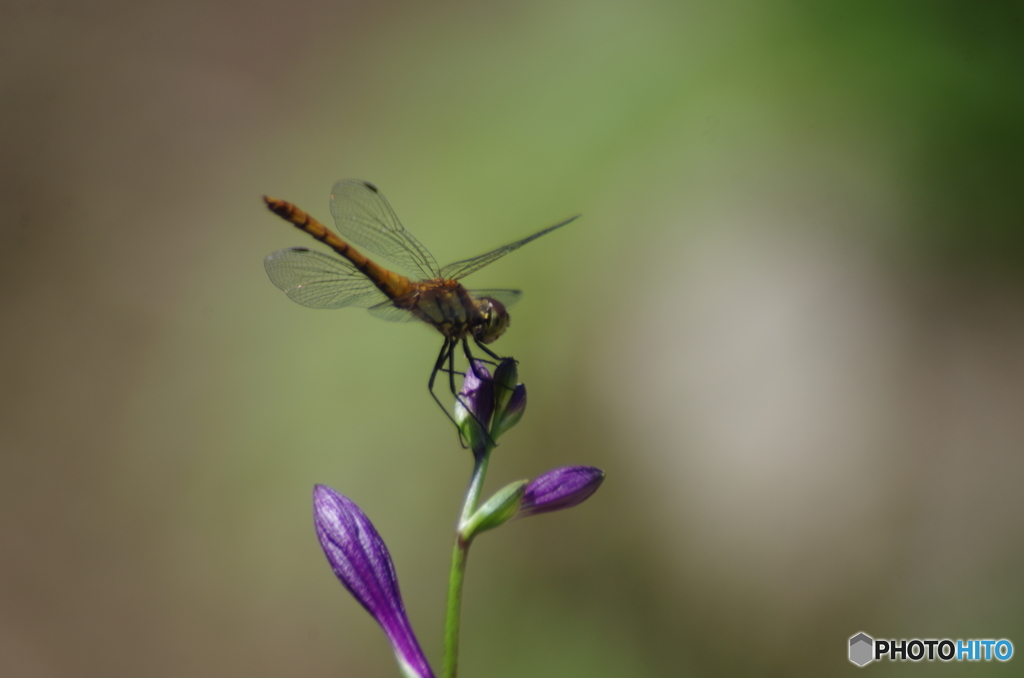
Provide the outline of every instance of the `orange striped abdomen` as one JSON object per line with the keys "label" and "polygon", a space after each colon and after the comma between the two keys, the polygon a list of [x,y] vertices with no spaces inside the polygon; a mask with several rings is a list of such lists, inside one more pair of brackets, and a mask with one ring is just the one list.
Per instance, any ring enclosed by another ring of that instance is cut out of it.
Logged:
{"label": "orange striped abdomen", "polygon": [[414,290],[414,285],[407,277],[387,269],[372,261],[320,222],[290,202],[264,196],[264,200],[271,211],[330,247],[338,254],[346,259],[360,272],[373,282],[388,298],[393,299],[408,294]]}

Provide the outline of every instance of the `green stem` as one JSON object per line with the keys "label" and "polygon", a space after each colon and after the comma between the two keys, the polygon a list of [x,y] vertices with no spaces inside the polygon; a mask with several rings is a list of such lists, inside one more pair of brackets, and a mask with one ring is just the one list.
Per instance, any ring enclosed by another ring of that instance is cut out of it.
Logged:
{"label": "green stem", "polygon": [[463,583],[469,544],[458,538],[453,552],[449,584],[449,592],[445,636],[445,651],[442,677],[447,678],[455,678],[457,673],[457,662],[459,638],[460,616]]}
{"label": "green stem", "polygon": [[445,629],[443,678],[457,678],[457,665],[462,593],[466,564],[470,542],[464,541],[461,535],[462,528],[476,510],[483,485],[489,461],[490,445],[476,461],[469,486],[467,490],[457,531],[457,537],[453,551],[449,582],[449,591]]}
{"label": "green stem", "polygon": [[473,474],[467,491],[460,520],[459,529],[463,526],[475,512],[478,505],[481,492],[489,463],[489,457],[491,450],[489,445],[482,456],[475,462]]}

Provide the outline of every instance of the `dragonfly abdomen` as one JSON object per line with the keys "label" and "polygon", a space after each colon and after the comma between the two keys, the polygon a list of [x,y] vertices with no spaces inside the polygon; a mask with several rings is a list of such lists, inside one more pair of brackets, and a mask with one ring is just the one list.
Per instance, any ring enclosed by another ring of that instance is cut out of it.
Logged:
{"label": "dragonfly abdomen", "polygon": [[290,202],[264,196],[264,200],[271,211],[313,237],[329,246],[338,254],[346,259],[361,273],[374,283],[388,298],[393,299],[409,294],[415,287],[407,277],[387,269],[375,263],[313,217]]}

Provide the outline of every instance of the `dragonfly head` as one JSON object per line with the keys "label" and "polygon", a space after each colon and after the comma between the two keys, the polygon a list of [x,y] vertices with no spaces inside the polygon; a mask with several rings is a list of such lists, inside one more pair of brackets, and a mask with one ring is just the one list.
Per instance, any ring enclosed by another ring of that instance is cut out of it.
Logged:
{"label": "dragonfly head", "polygon": [[481,321],[474,326],[472,332],[476,340],[484,344],[488,344],[498,339],[509,326],[510,318],[503,304],[494,299],[484,297],[479,300],[478,308],[482,317]]}

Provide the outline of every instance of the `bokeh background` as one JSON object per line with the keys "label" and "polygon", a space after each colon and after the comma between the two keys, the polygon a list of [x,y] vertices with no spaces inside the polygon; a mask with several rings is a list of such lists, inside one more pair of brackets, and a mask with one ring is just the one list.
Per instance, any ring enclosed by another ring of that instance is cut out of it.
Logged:
{"label": "bokeh background", "polygon": [[[472,286],[524,288],[510,331],[494,348],[518,358],[531,396],[527,416],[495,453],[488,488],[565,464],[594,464],[608,471],[603,490],[576,510],[517,522],[480,538],[470,555],[461,670],[465,677],[852,675],[846,640],[860,630],[881,638],[1007,638],[1024,650],[1024,14],[1021,2],[710,2],[537,0],[526,2],[73,2],[6,0],[0,5],[0,672],[3,676],[397,676],[384,635],[332,577],[312,532],[311,486],[328,483],[364,507],[392,549],[414,627],[438,670],[451,533],[471,461],[424,387],[440,338],[427,327],[383,323],[358,310],[312,311],[292,303],[266,280],[261,258],[280,247],[315,244],[264,209],[262,193],[288,199],[326,220],[332,182],[351,176],[379,184],[406,225],[445,263],[485,251],[579,212],[584,218],[472,276]],[[1020,671],[1018,656],[1008,664],[881,664],[878,675],[972,675]]]}

